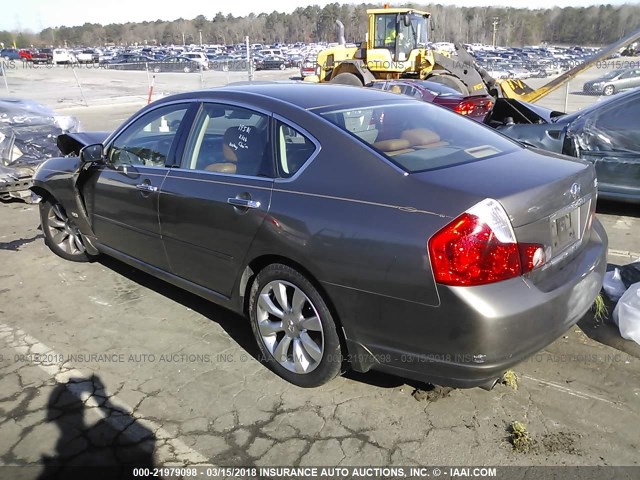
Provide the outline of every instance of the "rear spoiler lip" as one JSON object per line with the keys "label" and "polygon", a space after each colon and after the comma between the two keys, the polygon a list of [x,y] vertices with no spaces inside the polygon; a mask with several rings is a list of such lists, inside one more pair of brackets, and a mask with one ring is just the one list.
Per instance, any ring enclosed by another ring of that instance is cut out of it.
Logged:
{"label": "rear spoiler lip", "polygon": [[80,150],[85,146],[94,144],[103,143],[112,132],[88,132],[68,133],[59,135],[56,142],[58,147],[63,155],[79,155]]}

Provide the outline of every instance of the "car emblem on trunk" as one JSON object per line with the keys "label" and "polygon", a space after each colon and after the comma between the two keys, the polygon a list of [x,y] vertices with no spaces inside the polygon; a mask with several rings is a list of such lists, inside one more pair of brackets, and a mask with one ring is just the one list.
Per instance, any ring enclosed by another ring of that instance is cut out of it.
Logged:
{"label": "car emblem on trunk", "polygon": [[581,188],[579,184],[578,183],[574,183],[571,187],[569,191],[569,192],[574,200],[577,199],[580,193]]}

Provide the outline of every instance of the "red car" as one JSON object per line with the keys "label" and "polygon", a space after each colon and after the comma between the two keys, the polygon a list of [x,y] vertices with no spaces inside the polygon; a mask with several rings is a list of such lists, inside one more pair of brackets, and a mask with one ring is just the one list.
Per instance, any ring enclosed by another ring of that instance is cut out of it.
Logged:
{"label": "red car", "polygon": [[21,59],[22,58],[24,60],[31,61],[33,58],[33,54],[30,50],[22,49],[18,51],[18,53]]}
{"label": "red car", "polygon": [[431,81],[421,80],[388,80],[386,81],[375,81],[367,86],[395,93],[399,93],[414,97],[430,103],[434,103],[445,107],[479,122],[483,122],[486,116],[491,110],[495,100],[490,96],[486,95],[472,95],[466,96],[454,89],[445,85]]}

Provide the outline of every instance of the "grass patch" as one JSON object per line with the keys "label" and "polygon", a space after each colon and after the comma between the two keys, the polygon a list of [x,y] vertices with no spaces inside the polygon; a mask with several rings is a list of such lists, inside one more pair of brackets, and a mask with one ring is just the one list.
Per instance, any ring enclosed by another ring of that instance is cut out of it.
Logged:
{"label": "grass patch", "polygon": [[514,450],[520,453],[526,453],[530,450],[532,443],[529,433],[525,424],[517,421],[513,421],[510,425],[508,430],[510,434],[509,440],[512,445]]}
{"label": "grass patch", "polygon": [[608,318],[609,313],[603,297],[601,293],[595,298],[592,308],[594,311],[594,318],[597,322],[601,322]]}
{"label": "grass patch", "polygon": [[507,370],[503,375],[501,382],[504,385],[506,385],[510,387],[514,390],[518,390],[518,384],[519,378],[517,374],[512,370]]}

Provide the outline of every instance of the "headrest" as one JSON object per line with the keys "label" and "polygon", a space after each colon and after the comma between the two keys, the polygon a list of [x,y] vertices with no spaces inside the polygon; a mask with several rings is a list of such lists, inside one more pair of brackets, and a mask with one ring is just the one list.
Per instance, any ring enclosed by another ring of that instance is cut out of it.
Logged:
{"label": "headrest", "polygon": [[436,133],[430,130],[423,128],[416,128],[414,129],[405,130],[401,135],[401,138],[408,141],[410,146],[427,145],[441,141],[440,140],[440,136]]}

